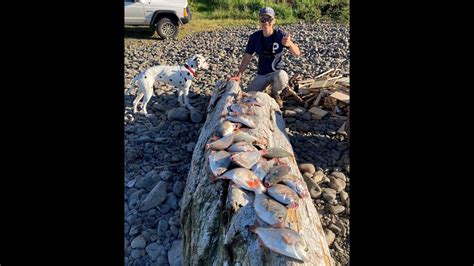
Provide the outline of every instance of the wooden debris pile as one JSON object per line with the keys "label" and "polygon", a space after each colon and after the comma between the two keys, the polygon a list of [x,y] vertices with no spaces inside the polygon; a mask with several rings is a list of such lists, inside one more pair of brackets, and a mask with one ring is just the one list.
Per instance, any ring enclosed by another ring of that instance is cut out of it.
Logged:
{"label": "wooden debris pile", "polygon": [[349,128],[347,122],[349,113],[350,95],[350,78],[342,76],[342,70],[333,68],[314,77],[303,76],[302,74],[295,74],[289,81],[289,86],[282,93],[283,100],[287,100],[292,99],[299,105],[307,109],[312,115],[313,119],[320,119],[329,114],[331,119],[340,119],[346,121],[341,130]]}

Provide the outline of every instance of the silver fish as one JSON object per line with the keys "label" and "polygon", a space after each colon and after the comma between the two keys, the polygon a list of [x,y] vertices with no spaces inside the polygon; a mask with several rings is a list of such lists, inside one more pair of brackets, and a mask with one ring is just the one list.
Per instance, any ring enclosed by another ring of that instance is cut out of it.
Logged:
{"label": "silver fish", "polygon": [[269,172],[265,178],[265,187],[269,187],[275,184],[276,184],[282,180],[282,178],[289,174],[291,169],[290,166],[286,165],[279,165],[271,168]]}
{"label": "silver fish", "polygon": [[219,115],[222,117],[224,117],[229,114],[230,106],[232,105],[233,101],[231,97],[227,99],[224,105],[224,107],[222,113]]}
{"label": "silver fish", "polygon": [[231,163],[230,154],[227,152],[222,150],[220,151],[211,151],[208,157],[209,159],[210,168],[212,172],[215,176],[218,176],[224,173],[228,168]]}
{"label": "silver fish", "polygon": [[230,146],[227,150],[230,152],[242,152],[253,151],[257,151],[257,148],[256,148],[250,143],[243,141],[238,141],[240,142],[236,142]]}
{"label": "silver fish", "polygon": [[293,157],[293,155],[289,152],[281,148],[277,147],[273,147],[267,150],[267,151],[263,156],[266,158],[278,158],[289,157]]}
{"label": "silver fish", "polygon": [[309,258],[308,253],[309,249],[306,243],[302,237],[295,231],[289,228],[275,228],[269,227],[267,228],[254,226],[250,226],[249,229],[252,232],[256,233],[263,245],[267,247],[274,252],[299,260],[307,263]]}
{"label": "silver fish", "polygon": [[254,128],[257,126],[250,116],[244,115],[233,116],[231,115],[227,115],[225,118],[226,120],[237,123],[240,123],[250,128]]}
{"label": "silver fish", "polygon": [[222,136],[226,136],[232,134],[238,127],[239,129],[239,125],[226,120],[220,125],[219,129],[219,133],[220,132]]}
{"label": "silver fish", "polygon": [[270,165],[269,165],[267,160],[263,158],[260,158],[260,159],[256,164],[252,166],[251,170],[262,180],[263,180],[270,170]]}
{"label": "silver fish", "polygon": [[230,170],[221,175],[214,178],[213,181],[216,179],[228,179],[234,181],[235,185],[241,188],[252,191],[258,194],[262,193],[266,191],[258,176],[257,176],[251,171],[247,169],[243,168],[236,168],[231,170]]}
{"label": "silver fish", "polygon": [[308,196],[309,194],[309,192],[307,191],[305,183],[299,178],[296,176],[292,174],[288,174],[281,179],[281,183],[282,182],[292,189],[302,198],[304,198]]}
{"label": "silver fish", "polygon": [[255,151],[241,152],[235,154],[231,156],[231,160],[236,164],[242,167],[249,169],[260,160],[262,151],[256,150]]}
{"label": "silver fish", "polygon": [[228,148],[233,142],[234,135],[232,134],[230,134],[225,136],[210,143],[206,144],[206,149],[221,150]]}
{"label": "silver fish", "polygon": [[246,141],[247,142],[251,143],[255,142],[259,140],[260,139],[256,137],[251,135],[248,133],[239,129],[234,132],[235,137],[234,138],[234,142]]}
{"label": "silver fish", "polygon": [[273,198],[279,202],[286,205],[288,209],[289,208],[296,208],[300,205],[298,203],[299,199],[297,193],[286,185],[278,184],[276,184],[267,189],[268,194]]}
{"label": "silver fish", "polygon": [[288,210],[285,206],[278,202],[272,199],[264,194],[256,194],[253,205],[255,211],[258,217],[267,223],[275,227],[284,227],[285,225],[284,223],[286,219]]}

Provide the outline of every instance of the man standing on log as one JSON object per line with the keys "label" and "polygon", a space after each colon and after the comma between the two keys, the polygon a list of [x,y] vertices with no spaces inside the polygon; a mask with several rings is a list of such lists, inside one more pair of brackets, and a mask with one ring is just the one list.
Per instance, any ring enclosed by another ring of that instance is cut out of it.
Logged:
{"label": "man standing on log", "polygon": [[250,35],[246,48],[244,56],[239,67],[238,71],[234,76],[229,78],[231,80],[239,81],[242,74],[246,69],[251,60],[253,54],[257,52],[258,58],[258,68],[256,77],[252,80],[248,86],[247,91],[262,91],[270,84],[272,84],[272,90],[271,95],[282,108],[283,102],[281,99],[280,94],[284,88],[288,85],[288,74],[281,68],[283,48],[288,48],[292,55],[296,56],[300,56],[300,48],[292,41],[290,33],[286,33],[279,29],[275,30],[273,27],[275,23],[275,13],[273,9],[269,7],[265,7],[260,10],[259,15],[261,30],[257,31]]}

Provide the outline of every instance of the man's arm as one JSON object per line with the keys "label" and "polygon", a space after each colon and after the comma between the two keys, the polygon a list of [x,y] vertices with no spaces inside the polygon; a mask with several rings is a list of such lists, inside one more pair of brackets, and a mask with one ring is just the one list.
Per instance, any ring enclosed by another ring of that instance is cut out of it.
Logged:
{"label": "man's arm", "polygon": [[245,73],[244,72],[251,61],[252,56],[251,54],[245,53],[243,57],[240,65],[238,69],[238,71],[234,76],[229,78],[231,80],[240,81],[240,76],[241,78],[242,73]]}
{"label": "man's arm", "polygon": [[291,53],[293,55],[297,57],[301,55],[301,54],[300,50],[298,46],[292,42],[291,43],[290,47],[289,45],[289,50]]}
{"label": "man's arm", "polygon": [[299,48],[291,39],[290,33],[288,32],[286,36],[284,36],[282,40],[282,44],[288,48],[292,55],[296,56],[300,56],[301,53]]}

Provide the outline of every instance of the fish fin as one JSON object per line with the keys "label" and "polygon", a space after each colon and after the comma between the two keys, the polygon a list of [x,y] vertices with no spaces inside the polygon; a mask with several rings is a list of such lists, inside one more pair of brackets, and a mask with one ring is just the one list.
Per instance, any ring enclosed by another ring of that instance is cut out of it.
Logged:
{"label": "fish fin", "polygon": [[286,208],[298,208],[299,206],[300,205],[296,202],[292,202],[286,206],[288,207]]}
{"label": "fish fin", "polygon": [[278,228],[283,228],[285,227],[285,223],[279,220],[276,222],[275,223],[275,224],[271,225]]}
{"label": "fish fin", "polygon": [[284,232],[283,231],[282,236],[283,240],[286,244],[291,245],[295,243],[295,240],[291,238],[292,237],[288,235]]}
{"label": "fish fin", "polygon": [[286,165],[286,162],[283,161],[279,158],[274,158],[271,160],[275,160],[273,161],[277,164],[276,165],[280,166],[281,165]]}

